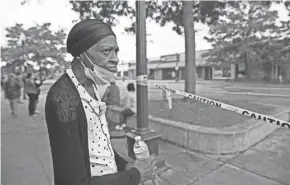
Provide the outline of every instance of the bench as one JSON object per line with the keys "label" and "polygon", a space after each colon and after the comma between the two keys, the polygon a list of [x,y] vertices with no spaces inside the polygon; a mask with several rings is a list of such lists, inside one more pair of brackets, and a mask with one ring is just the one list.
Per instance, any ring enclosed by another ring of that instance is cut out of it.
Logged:
{"label": "bench", "polygon": [[[108,124],[109,129],[111,133],[111,139],[125,138],[125,132],[123,131],[116,131],[115,128],[116,125],[120,124],[120,119],[121,113],[124,109],[124,108],[119,106],[113,105],[108,105],[107,107],[106,116]],[[136,129],[137,121],[136,113],[126,119],[127,128],[130,129]]]}

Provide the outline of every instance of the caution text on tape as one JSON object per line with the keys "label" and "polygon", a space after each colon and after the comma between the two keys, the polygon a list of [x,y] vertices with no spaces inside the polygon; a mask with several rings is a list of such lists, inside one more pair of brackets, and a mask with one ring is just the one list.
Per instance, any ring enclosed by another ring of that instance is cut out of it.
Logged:
{"label": "caution text on tape", "polygon": [[154,87],[176,94],[184,96],[188,98],[193,99],[200,102],[214,106],[227,110],[235,112],[239,114],[253,118],[259,120],[273,124],[277,125],[278,126],[290,129],[290,122],[289,122],[282,120],[269,116],[258,113],[252,111],[237,107],[227,104],[207,98],[188,93],[178,90],[174,89],[164,86],[156,84],[155,83]]}

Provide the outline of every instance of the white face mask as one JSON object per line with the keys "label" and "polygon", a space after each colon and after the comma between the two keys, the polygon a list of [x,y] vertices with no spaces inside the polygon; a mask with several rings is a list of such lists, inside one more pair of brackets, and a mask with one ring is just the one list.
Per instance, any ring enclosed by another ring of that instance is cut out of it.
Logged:
{"label": "white face mask", "polygon": [[84,54],[93,65],[94,66],[94,70],[91,70],[91,69],[87,67],[81,62],[83,64],[84,68],[85,76],[90,79],[97,85],[104,85],[108,83],[115,77],[115,73],[112,72],[100,67],[97,65],[93,64],[89,57],[88,57],[85,52]]}

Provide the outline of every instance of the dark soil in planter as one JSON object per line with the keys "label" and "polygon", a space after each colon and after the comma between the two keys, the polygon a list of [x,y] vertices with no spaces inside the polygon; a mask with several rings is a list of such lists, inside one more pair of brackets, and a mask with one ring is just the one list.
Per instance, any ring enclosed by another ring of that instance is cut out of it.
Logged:
{"label": "dark soil in planter", "polygon": [[[185,122],[191,124],[199,125],[209,127],[221,128],[237,124],[243,124],[247,120],[251,118],[229,111],[219,108],[198,102],[184,102],[180,99],[174,99],[173,102],[173,108],[169,111],[168,107],[164,107],[164,101],[151,101],[148,106],[150,115],[154,115],[162,118],[171,120]],[[235,106],[253,111],[259,113],[269,115],[275,111],[275,107],[266,106],[245,101],[220,101],[234,106]],[[219,102],[220,100],[215,99]]]}

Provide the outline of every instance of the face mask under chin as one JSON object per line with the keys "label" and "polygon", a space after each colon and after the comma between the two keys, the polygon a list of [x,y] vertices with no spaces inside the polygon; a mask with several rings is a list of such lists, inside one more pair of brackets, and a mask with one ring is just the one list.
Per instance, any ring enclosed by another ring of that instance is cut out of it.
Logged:
{"label": "face mask under chin", "polygon": [[88,56],[87,56],[85,52],[84,54],[90,62],[94,67],[94,69],[92,70],[84,65],[82,61],[81,62],[83,65],[85,69],[85,73],[86,77],[90,79],[97,85],[105,85],[111,81],[114,77],[115,73],[109,71],[105,69],[100,67],[92,62]]}

